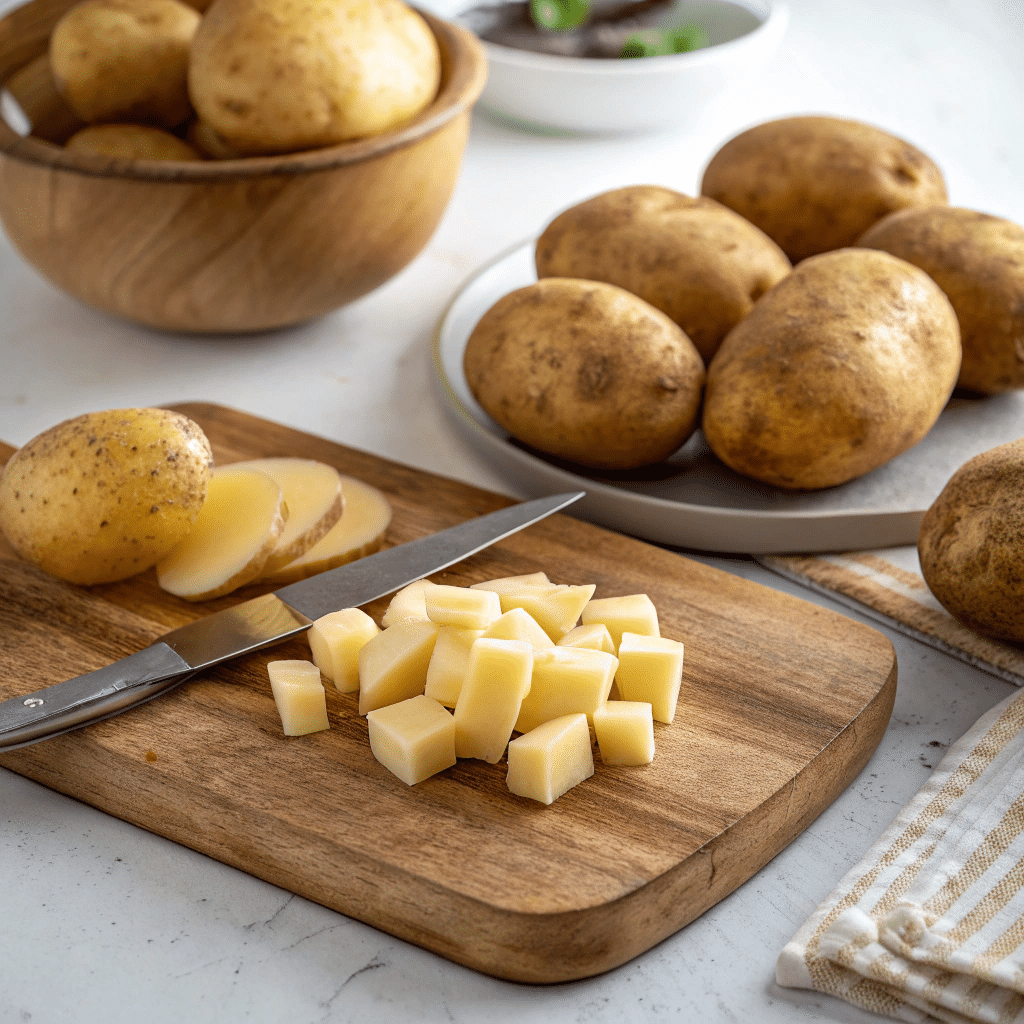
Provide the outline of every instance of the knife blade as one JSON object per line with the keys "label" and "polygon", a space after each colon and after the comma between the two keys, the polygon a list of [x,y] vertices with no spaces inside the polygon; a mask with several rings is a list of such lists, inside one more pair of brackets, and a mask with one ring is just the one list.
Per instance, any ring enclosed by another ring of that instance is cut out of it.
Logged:
{"label": "knife blade", "polygon": [[209,667],[281,642],[306,631],[315,620],[332,611],[365,604],[456,563],[570,505],[585,495],[581,490],[523,502],[385,550],[204,617],[165,634],[149,646],[107,666],[63,682],[0,702],[0,752],[16,749],[113,716],[163,694]]}

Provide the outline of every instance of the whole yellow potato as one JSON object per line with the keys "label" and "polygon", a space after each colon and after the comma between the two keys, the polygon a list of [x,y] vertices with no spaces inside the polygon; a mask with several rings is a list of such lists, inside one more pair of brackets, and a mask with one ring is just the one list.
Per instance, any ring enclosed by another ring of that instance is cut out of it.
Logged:
{"label": "whole yellow potato", "polygon": [[28,442],[11,457],[0,476],[0,529],[16,552],[54,576],[83,585],[118,581],[150,568],[188,533],[202,506],[212,469],[212,452],[203,430],[185,415],[161,409],[141,408],[90,413],[59,423]]}
{"label": "whole yellow potato", "polygon": [[1017,642],[1024,641],[1024,438],[982,453],[965,463],[953,476],[924,515],[919,532],[918,550],[922,573],[934,596],[952,615],[980,634]]}
{"label": "whole yellow potato", "polygon": [[231,151],[244,155],[279,153],[322,147],[388,131],[409,121],[432,101],[440,83],[440,57],[437,43],[425,20],[400,0],[217,0],[207,12],[193,42],[189,67],[189,90],[198,115]]}
{"label": "whole yellow potato", "polygon": [[695,430],[705,373],[703,362],[685,333],[664,314],[625,289],[602,282],[547,277],[503,297],[486,312],[471,333],[464,355],[464,371],[472,392],[488,414],[515,437],[538,450],[582,465],[607,469],[627,469],[669,457]]}
{"label": "whole yellow potato", "polygon": [[537,276],[579,278],[604,281],[629,290],[668,315],[683,329],[707,363],[728,331],[748,313],[756,300],[792,269],[783,251],[762,231],[726,207],[706,197],[693,198],[667,188],[650,185],[637,185],[606,192],[576,205],[556,217],[543,232],[536,245]]}
{"label": "whole yellow potato", "polygon": [[1024,387],[1024,227],[1011,221],[972,210],[946,206],[939,206],[897,211],[877,223],[863,235],[857,245],[891,253],[921,268],[936,282],[950,300],[959,320],[963,355],[958,386],[987,395]]}
{"label": "whole yellow potato", "polygon": [[841,484],[879,467],[921,440],[937,420],[956,382],[961,357],[956,314],[939,288],[922,270],[884,252],[852,248],[811,257],[800,264],[763,297],[723,342],[709,367],[703,414],[703,432],[714,453],[735,472],[782,488],[815,489]]}
{"label": "whole yellow potato", "polygon": [[73,111],[85,122],[129,121],[173,127],[185,121],[191,110],[187,88],[187,70],[189,46],[202,17],[195,8],[177,0],[82,0],[63,15],[50,34],[49,55],[56,88]]}
{"label": "whole yellow potato", "polygon": [[132,124],[112,123],[85,126],[68,139],[65,148],[71,151],[89,153],[123,159],[180,160],[191,161],[203,159],[200,153],[186,142],[169,132],[151,126]]}
{"label": "whole yellow potato", "polygon": [[724,204],[760,228],[782,248],[793,263],[815,254],[853,245],[871,225],[894,210],[948,202],[944,179],[937,165],[915,146],[877,127],[857,121],[823,116],[798,116],[771,121],[755,126],[730,140],[716,152],[704,172],[701,193]]}

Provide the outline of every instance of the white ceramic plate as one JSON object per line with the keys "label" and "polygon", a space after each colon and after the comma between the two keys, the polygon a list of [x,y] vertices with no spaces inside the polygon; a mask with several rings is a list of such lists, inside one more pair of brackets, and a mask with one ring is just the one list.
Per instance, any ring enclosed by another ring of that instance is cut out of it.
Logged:
{"label": "white ceramic plate", "polygon": [[740,476],[727,469],[711,452],[699,432],[668,461],[645,470],[621,474],[604,474],[563,463],[523,447],[486,415],[471,394],[462,370],[462,356],[470,333],[484,312],[506,293],[535,281],[533,238],[498,256],[465,283],[441,319],[434,341],[435,365],[442,396],[459,430],[487,462],[531,496],[584,488],[588,495],[573,507],[573,514],[611,528],[658,543],[705,551],[752,554],[857,550],[915,543],[921,517],[955,470],[973,455],[1024,435],[1024,392],[987,398],[954,397],[931,432],[919,445],[864,477],[841,486],[817,492],[786,492]]}

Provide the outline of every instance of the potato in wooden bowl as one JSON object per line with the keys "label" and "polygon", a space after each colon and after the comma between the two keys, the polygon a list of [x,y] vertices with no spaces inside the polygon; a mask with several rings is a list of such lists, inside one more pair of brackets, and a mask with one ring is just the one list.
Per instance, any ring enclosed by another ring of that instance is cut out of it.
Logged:
{"label": "potato in wooden bowl", "polygon": [[880,466],[920,441],[937,420],[956,382],[960,360],[959,332],[954,311],[940,289],[923,271],[887,253],[851,248],[808,258],[757,302],[753,310],[725,339],[709,367],[703,414],[703,432],[714,453],[735,472],[786,489],[817,489],[844,483]]}
{"label": "potato in wooden bowl", "polygon": [[661,186],[635,185],[602,193],[574,206],[554,218],[541,235],[536,246],[537,276],[580,278],[604,281],[627,289],[665,313],[683,329],[707,364],[729,330],[747,314],[757,299],[791,270],[789,261],[779,247],[759,229],[723,205],[705,197],[694,198]]}
{"label": "potato in wooden bowl", "polygon": [[465,351],[464,368],[469,387],[486,412],[517,439],[541,451],[586,466],[605,469],[627,469],[663,460],[685,442],[696,426],[705,371],[700,355],[682,330],[663,313],[624,289],[602,282],[560,278],[547,278],[504,296],[485,313],[472,332]]}

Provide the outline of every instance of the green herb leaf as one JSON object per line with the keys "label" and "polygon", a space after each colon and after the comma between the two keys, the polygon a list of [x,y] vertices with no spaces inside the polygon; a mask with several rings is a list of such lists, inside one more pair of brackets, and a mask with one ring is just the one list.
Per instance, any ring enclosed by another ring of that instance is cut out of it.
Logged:
{"label": "green herb leaf", "polygon": [[531,0],[530,9],[532,19],[538,27],[551,30],[565,30],[579,27],[587,21],[590,15],[590,0]]}

